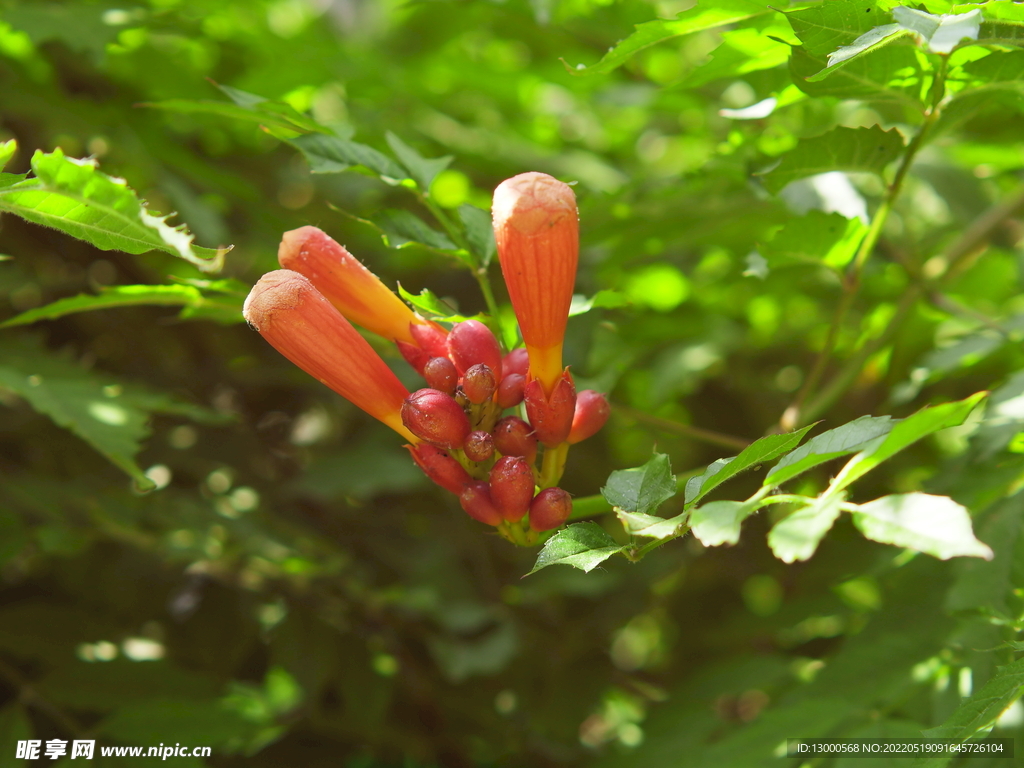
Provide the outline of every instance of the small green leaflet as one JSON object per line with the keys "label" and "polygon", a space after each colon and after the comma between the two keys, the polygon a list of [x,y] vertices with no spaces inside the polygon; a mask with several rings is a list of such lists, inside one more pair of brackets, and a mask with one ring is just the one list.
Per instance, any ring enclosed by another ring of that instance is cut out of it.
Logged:
{"label": "small green leaflet", "polygon": [[809,176],[837,170],[881,173],[887,165],[898,157],[904,149],[903,138],[897,129],[883,131],[879,125],[855,128],[838,127],[822,135],[800,140],[796,147],[784,155],[777,166],[761,176],[765,187],[774,194],[791,182]]}
{"label": "small green leaflet", "polygon": [[550,565],[561,564],[573,566],[587,572],[592,570],[607,559],[623,550],[605,530],[594,522],[583,522],[571,525],[559,531],[545,543],[533,568],[528,575],[532,574]]}
{"label": "small green leaflet", "polygon": [[626,511],[616,508],[617,517],[623,525],[627,532],[631,535],[662,539],[674,538],[680,534],[687,522],[688,513],[684,513],[672,518],[667,519],[647,514]]}
{"label": "small green leaflet", "polygon": [[568,71],[577,75],[606,74],[621,66],[641,50],[666,40],[715,28],[772,12],[765,4],[748,0],[700,0],[697,6],[681,13],[673,20],[656,20],[635,25],[635,32],[612,48],[599,62],[589,67],[581,65],[574,68],[563,61]]}
{"label": "small green leaflet", "polygon": [[608,289],[598,291],[593,297],[588,298],[582,294],[574,294],[572,298],[569,313],[570,317],[581,315],[595,308],[617,308],[628,305],[629,301],[621,293]]}
{"label": "small green leaflet", "polygon": [[602,496],[616,509],[648,515],[659,507],[662,503],[676,494],[677,490],[676,480],[671,471],[669,457],[664,454],[654,454],[650,460],[640,467],[611,472],[606,486],[601,489]]}
{"label": "small green leaflet", "polygon": [[689,521],[691,530],[696,538],[706,546],[735,545],[739,540],[742,522],[758,508],[756,503],[723,500],[711,502],[692,510]]}
{"label": "small green leaflet", "polygon": [[496,253],[496,245],[490,213],[467,203],[463,203],[458,209],[459,217],[464,227],[466,239],[479,267],[487,269]]}
{"label": "small green leaflet", "polygon": [[775,459],[798,446],[805,435],[815,425],[811,424],[791,433],[764,436],[753,443],[734,458],[721,459],[711,464],[703,474],[693,477],[686,483],[685,492],[686,506],[690,507],[720,484],[747,469]]}
{"label": "small green leaflet", "polygon": [[952,557],[967,556],[991,559],[993,554],[989,547],[976,539],[972,530],[970,514],[965,508],[948,497],[917,493],[887,496],[859,506],[853,514],[854,523],[865,537],[878,542],[913,549],[944,560]]}
{"label": "small green leaflet", "polygon": [[978,732],[991,726],[1003,711],[1014,701],[1019,698],[1024,687],[1024,658],[1006,666],[998,667],[995,673],[984,686],[968,699],[962,702],[955,712],[949,717],[943,725],[921,732],[925,738],[948,738],[963,742]]}
{"label": "small green leaflet", "polygon": [[893,455],[925,437],[942,429],[962,424],[970,413],[988,393],[980,392],[964,400],[925,408],[896,424],[883,440],[871,444],[870,448],[861,451],[846,464],[833,481],[829,490],[833,492],[843,489]]}
{"label": "small green leaflet", "polygon": [[424,288],[418,295],[410,293],[399,284],[398,289],[400,296],[410,305],[436,320],[448,322],[460,322],[471,319],[458,313],[448,304],[435,295],[428,289]]}
{"label": "small green leaflet", "polygon": [[977,9],[962,14],[944,15],[936,15],[907,7],[900,6],[893,9],[892,14],[896,21],[902,29],[915,33],[932,53],[949,54],[965,38],[972,41],[978,39],[982,15],[981,11]]}
{"label": "small green leaflet", "polygon": [[424,193],[429,193],[430,185],[437,174],[446,169],[454,158],[450,155],[432,159],[424,158],[392,132],[389,131],[384,135],[389,146],[414,179]]}
{"label": "small green leaflet", "polygon": [[816,499],[812,503],[797,510],[774,525],[768,535],[768,544],[777,558],[787,563],[808,560],[815,552],[821,540],[841,514],[842,494],[837,494]]}
{"label": "small green leaflet", "polygon": [[764,481],[764,487],[779,486],[811,468],[861,449],[869,442],[888,433],[896,422],[892,421],[889,416],[874,417],[863,416],[842,426],[816,436],[803,445],[782,458],[770,471]]}
{"label": "small green leaflet", "polygon": [[837,270],[845,268],[854,257],[868,229],[859,218],[848,219],[838,213],[827,213],[814,209],[805,215],[792,218],[776,234],[774,238],[760,247],[759,251],[773,269],[795,264],[822,264]]}
{"label": "small green leaflet", "polygon": [[0,142],[0,171],[2,171],[17,151],[17,142],[13,139],[4,142]]}
{"label": "small green leaflet", "polygon": [[316,174],[345,172],[354,166],[363,167],[377,175],[385,182],[394,185],[408,177],[408,173],[392,159],[370,146],[332,135],[309,134],[288,140],[288,143],[298,149],[303,154],[310,166],[311,172]]}
{"label": "small green leaflet", "polygon": [[102,250],[119,250],[134,254],[160,250],[183,259],[205,272],[216,272],[221,269],[224,255],[229,249],[214,250],[192,246],[193,237],[183,225],[175,227],[166,223],[167,218],[148,211],[125,181],[99,172],[95,161],[67,158],[59,148],[51,153],[36,152],[31,161],[34,177],[0,189],[0,212],[9,212],[34,223],[54,228],[89,243]]}

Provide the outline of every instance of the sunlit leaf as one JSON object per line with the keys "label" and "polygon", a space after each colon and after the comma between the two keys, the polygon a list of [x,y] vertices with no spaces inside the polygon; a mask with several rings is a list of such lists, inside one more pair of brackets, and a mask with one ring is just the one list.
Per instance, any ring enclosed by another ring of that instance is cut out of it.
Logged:
{"label": "sunlit leaf", "polygon": [[815,552],[821,540],[830,529],[841,513],[842,496],[837,494],[820,498],[807,505],[800,508],[774,525],[768,535],[768,543],[776,557],[787,563],[808,560]]}
{"label": "sunlit leaf", "polygon": [[760,252],[772,269],[794,264],[823,264],[838,270],[844,268],[853,258],[868,228],[859,218],[848,219],[840,214],[813,210],[802,216],[791,219],[772,239],[760,247]]}
{"label": "sunlit leaf", "polygon": [[962,39],[974,40],[978,38],[982,16],[981,11],[976,9],[962,14],[944,15],[934,15],[921,10],[900,6],[893,9],[892,14],[898,24],[904,29],[917,34],[931,52],[945,54],[949,54]]}
{"label": "sunlit leaf", "polygon": [[628,305],[629,301],[620,292],[604,289],[589,298],[581,294],[573,294],[569,312],[570,317],[583,314],[595,308],[617,308]]}
{"label": "sunlit leaf", "polygon": [[992,558],[992,550],[974,537],[969,511],[949,498],[920,493],[912,493],[887,496],[865,504],[861,504],[853,514],[854,523],[866,537],[875,541],[916,550],[944,559],[961,556]]}
{"label": "sunlit leaf", "polygon": [[1024,658],[1005,666],[998,667],[995,673],[984,686],[961,704],[941,726],[923,731],[925,738],[935,739],[946,738],[962,742],[991,725],[1006,709],[1012,702],[1019,698],[1024,687]]}
{"label": "sunlit leaf", "polygon": [[632,535],[660,539],[666,539],[676,537],[683,531],[689,517],[688,513],[683,514],[667,519],[648,514],[626,511],[616,508],[616,515],[628,533]]}
{"label": "sunlit leaf", "polygon": [[598,525],[592,522],[584,522],[571,525],[555,533],[544,545],[530,574],[534,573],[548,566],[558,564],[569,565],[588,573],[610,557],[622,551],[623,547],[619,545]]}
{"label": "sunlit leaf", "polygon": [[757,505],[743,502],[722,500],[711,502],[693,509],[690,514],[689,524],[694,536],[705,546],[735,545],[739,541],[742,523],[748,517],[757,509]]}
{"label": "sunlit leaf", "polygon": [[887,416],[878,417],[862,416],[844,425],[816,436],[781,459],[770,471],[764,481],[766,487],[783,484],[814,467],[858,450],[862,450],[868,443],[888,433],[895,423]]}

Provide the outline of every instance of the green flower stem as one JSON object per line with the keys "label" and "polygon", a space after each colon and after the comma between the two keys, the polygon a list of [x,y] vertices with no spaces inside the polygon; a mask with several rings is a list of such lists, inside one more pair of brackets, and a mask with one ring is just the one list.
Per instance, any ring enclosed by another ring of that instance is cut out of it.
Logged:
{"label": "green flower stem", "polygon": [[542,460],[542,464],[540,472],[539,483],[541,490],[556,486],[560,480],[565,468],[569,447],[567,442],[553,447],[545,447]]}

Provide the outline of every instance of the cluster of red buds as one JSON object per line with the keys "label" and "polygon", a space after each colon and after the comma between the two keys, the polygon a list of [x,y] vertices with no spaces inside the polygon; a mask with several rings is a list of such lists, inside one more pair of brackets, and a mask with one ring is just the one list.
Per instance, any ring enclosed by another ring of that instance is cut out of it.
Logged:
{"label": "cluster of red buds", "polygon": [[[542,173],[526,173],[503,182],[494,193],[493,216],[498,255],[525,346],[503,353],[497,338],[485,324],[475,319],[457,323],[449,330],[418,315],[338,243],[313,226],[285,233],[278,254],[282,269],[264,275],[250,293],[243,308],[246,319],[285,357],[406,438],[413,460],[435,483],[457,495],[464,510],[473,518],[494,527],[511,542],[532,545],[540,533],[560,527],[571,517],[572,499],[559,485],[569,446],[595,434],[607,421],[609,409],[604,395],[590,390],[577,393],[570,371],[562,366],[562,348],[578,260],[578,215],[572,188]],[[424,377],[427,387],[410,394],[351,323],[394,341],[405,360]]]}

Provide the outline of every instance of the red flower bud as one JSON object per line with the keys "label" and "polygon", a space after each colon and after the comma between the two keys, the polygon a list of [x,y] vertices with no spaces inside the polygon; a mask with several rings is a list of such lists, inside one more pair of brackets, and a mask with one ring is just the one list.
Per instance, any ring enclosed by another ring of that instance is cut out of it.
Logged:
{"label": "red flower bud", "polygon": [[463,391],[472,404],[480,404],[492,398],[496,388],[495,376],[490,368],[484,364],[477,364],[472,366],[465,372],[462,383]]}
{"label": "red flower bud", "polygon": [[431,480],[441,487],[457,495],[461,495],[463,488],[473,480],[463,467],[456,460],[440,449],[428,443],[421,443],[417,445],[406,445],[414,461]]}
{"label": "red flower bud", "polygon": [[433,357],[423,366],[423,375],[429,387],[440,391],[450,396],[455,394],[458,381],[458,375],[454,365],[447,357]]}
{"label": "red flower bud", "polygon": [[402,422],[416,436],[426,441],[447,449],[461,449],[471,428],[468,418],[465,413],[452,397],[434,389],[424,388],[407,397],[401,409]]}
{"label": "red flower bud", "polygon": [[497,398],[497,402],[500,408],[504,409],[516,406],[524,399],[525,376],[521,374],[507,374],[503,379],[498,389]]}
{"label": "red flower bud", "polygon": [[467,457],[472,461],[478,463],[487,461],[493,456],[495,448],[493,436],[489,433],[484,431],[478,430],[470,433],[467,437],[463,449]]}
{"label": "red flower bud", "polygon": [[314,286],[305,276],[291,270],[278,270],[265,274],[249,293],[243,308],[243,316],[276,349],[293,363],[411,441],[416,439],[403,425],[401,417],[402,403],[409,393],[369,344]]}
{"label": "red flower bud", "polygon": [[526,422],[515,416],[507,416],[498,421],[493,431],[495,446],[498,451],[505,456],[519,456],[524,458],[529,464],[533,464],[537,454],[538,443],[531,426]]}
{"label": "red flower bud", "polygon": [[585,390],[578,393],[571,430],[567,440],[571,444],[578,443],[590,437],[602,428],[607,421],[610,413],[610,407],[605,395],[592,390]]}
{"label": "red flower bud", "polygon": [[546,392],[550,393],[562,371],[562,346],[574,285],[578,259],[578,214],[574,193],[569,186],[545,174],[533,172],[521,174],[501,183],[494,192],[492,214],[499,259],[510,297],[530,357],[530,376],[541,380]]}
{"label": "red flower bud", "polygon": [[575,410],[576,396],[574,383],[567,369],[558,380],[550,394],[546,394],[538,379],[531,380],[525,387],[524,397],[528,418],[539,441],[549,447],[554,447],[566,441],[571,430]]}
{"label": "red flower bud", "polygon": [[460,495],[460,503],[463,509],[473,518],[488,525],[497,526],[504,522],[501,514],[495,506],[491,497],[489,483],[481,481],[469,483]]}
{"label": "red flower bud", "polygon": [[496,381],[500,380],[502,371],[502,358],[498,341],[488,327],[475,319],[455,324],[448,336],[447,347],[451,358],[460,374],[464,374],[471,366],[478,364],[487,365],[493,373]]}
{"label": "red flower bud", "polygon": [[502,370],[505,376],[512,374],[517,374],[526,375],[529,368],[529,357],[528,352],[524,346],[513,350],[504,357]]}
{"label": "red flower bud", "polygon": [[553,487],[542,490],[534,499],[530,505],[529,516],[529,521],[531,529],[538,532],[545,531],[560,527],[568,520],[572,512],[572,500],[569,494],[561,488]]}
{"label": "red flower bud", "polygon": [[496,462],[490,473],[491,498],[505,520],[515,523],[527,514],[534,495],[535,483],[533,471],[522,457],[506,456]]}
{"label": "red flower bud", "polygon": [[425,323],[398,296],[342,246],[317,227],[307,226],[284,233],[277,257],[282,267],[305,275],[321,294],[350,321],[389,339],[406,342],[413,342],[409,324]]}
{"label": "red flower bud", "polygon": [[446,358],[448,354],[447,347],[447,332],[435,323],[422,321],[418,317],[415,322],[410,323],[409,330],[412,342],[396,341],[397,346],[404,359],[419,373],[423,375],[426,364],[433,358],[438,357]]}

